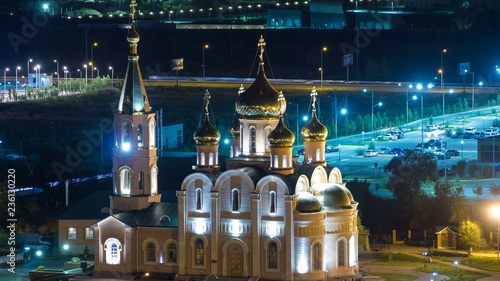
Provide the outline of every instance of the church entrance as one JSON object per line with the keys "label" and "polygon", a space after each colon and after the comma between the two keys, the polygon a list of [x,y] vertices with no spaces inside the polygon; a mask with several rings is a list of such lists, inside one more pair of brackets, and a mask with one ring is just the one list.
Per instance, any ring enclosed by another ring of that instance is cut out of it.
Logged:
{"label": "church entrance", "polygon": [[233,277],[244,277],[243,266],[243,262],[244,258],[243,255],[244,254],[243,249],[239,244],[233,243],[228,247],[227,252],[227,257],[229,258],[228,263],[228,276]]}

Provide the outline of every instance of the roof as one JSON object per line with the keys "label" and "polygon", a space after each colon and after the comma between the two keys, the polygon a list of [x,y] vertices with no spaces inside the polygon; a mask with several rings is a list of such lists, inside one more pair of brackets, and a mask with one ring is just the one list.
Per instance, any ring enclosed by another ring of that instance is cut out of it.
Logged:
{"label": "roof", "polygon": [[455,234],[459,233],[458,232],[457,228],[453,226],[436,226],[436,234],[440,234],[442,232],[447,229],[451,231]]}
{"label": "roof", "polygon": [[[178,227],[178,217],[177,204],[175,203],[153,202],[148,208],[137,210],[128,211],[113,215],[112,216],[123,223],[131,227],[161,227],[174,228]],[[166,218],[166,220],[162,220],[162,217]]]}
{"label": "roof", "polygon": [[110,214],[107,212],[100,212],[104,207],[109,208],[109,195],[111,195],[111,192],[107,190],[100,190],[92,193],[80,200],[73,204],[73,205],[57,218],[57,220],[82,220],[87,219],[89,220],[94,219],[98,220],[106,218]]}

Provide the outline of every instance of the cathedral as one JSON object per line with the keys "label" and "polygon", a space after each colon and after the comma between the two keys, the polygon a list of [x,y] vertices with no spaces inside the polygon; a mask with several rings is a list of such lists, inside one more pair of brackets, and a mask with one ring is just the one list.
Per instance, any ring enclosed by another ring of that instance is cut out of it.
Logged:
{"label": "cathedral", "polygon": [[225,167],[220,167],[218,160],[220,133],[212,124],[213,118],[210,113],[210,92],[206,92],[204,98],[204,121],[193,135],[196,146],[196,162],[193,173],[187,176],[177,191],[177,203],[163,203],[157,182],[158,177],[155,114],[151,109],[142,79],[137,50],[139,39],[135,17],[135,0],[131,1],[130,27],[127,38],[130,46],[126,75],[114,118],[113,175],[113,193],[110,197],[110,215],[92,225],[94,237],[95,260],[94,277],[101,278],[131,279],[212,280],[359,280],[358,243],[358,204],[343,183],[340,171],[325,162],[325,147],[328,130],[320,121],[316,112],[316,89],[312,89],[310,105],[312,109],[310,120],[302,129],[304,159],[301,164],[293,153],[294,135],[286,126],[283,119],[287,104],[284,94],[273,87],[266,77],[263,55],[266,43],[262,36],[258,42],[259,66],[255,81],[246,89],[242,88],[235,92],[236,117],[229,129],[231,136],[231,149]]}

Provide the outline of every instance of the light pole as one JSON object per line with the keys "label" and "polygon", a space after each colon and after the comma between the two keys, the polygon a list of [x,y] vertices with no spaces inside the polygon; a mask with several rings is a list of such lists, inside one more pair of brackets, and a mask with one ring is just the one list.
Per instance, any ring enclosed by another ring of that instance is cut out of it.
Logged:
{"label": "light pole", "polygon": [[96,77],[99,77],[99,69],[96,67],[94,67],[93,70],[95,70],[97,75]]}
{"label": "light pole", "polygon": [[339,163],[341,160],[341,146],[342,145],[338,144],[339,159]]}
{"label": "light pole", "polygon": [[109,70],[111,70],[111,87],[113,87],[113,81],[114,77],[113,79],[114,75],[114,70],[112,66],[109,66]]}
{"label": "light pole", "polygon": [[497,218],[497,262],[500,258],[500,208],[498,207],[496,207],[492,209],[491,214],[495,217]]}
{"label": "light pole", "polygon": [[64,71],[65,83],[69,82],[67,80],[67,75],[68,71],[66,66],[63,67]]}
{"label": "light pole", "polygon": [[87,70],[88,68],[87,64],[84,64],[83,66],[85,69],[85,83],[87,86],[88,82],[88,74]]}
{"label": "light pole", "polygon": [[[422,84],[418,84],[417,87],[418,90],[421,90],[421,142],[422,148],[423,150],[424,138],[424,113],[423,109],[424,109],[423,105],[424,95],[425,90],[423,90],[423,86]],[[433,87],[433,85],[432,84],[428,84],[427,87],[427,89],[432,89]]]}
{"label": "light pole", "polygon": [[478,86],[482,86],[483,84],[483,82],[479,82],[478,84],[475,84],[475,76],[474,72],[468,72],[466,68],[465,73],[466,74],[471,74],[472,76],[472,98],[471,109],[474,110],[475,106],[475,87]]}
{"label": "light pole", "polygon": [[323,70],[324,72],[323,63],[323,52],[327,51],[327,49],[328,48],[324,47],[321,49],[320,56],[320,66],[319,71],[320,69],[320,82],[322,88],[323,86]]}
{"label": "light pole", "polygon": [[27,64],[27,76],[26,76],[28,80],[28,86],[29,84],[29,68],[30,70],[29,65],[31,61],[32,63],[32,59],[28,59]]}
{"label": "light pole", "polygon": [[59,64],[58,60],[54,59],[54,61],[56,64],[56,70],[57,78],[58,88],[59,86]]}
{"label": "light pole", "polygon": [[406,89],[406,123],[408,126],[409,122],[409,101],[412,100],[416,100],[416,96],[413,96],[412,99],[409,99],[408,94],[409,96],[409,89],[411,89],[413,88],[413,84],[410,84],[405,87]]}
{"label": "light pole", "polygon": [[462,158],[464,158],[463,153],[463,149],[464,141],[462,141],[464,140],[460,141],[461,147],[461,154]]}
{"label": "light pole", "polygon": [[82,73],[80,69],[77,69],[77,73],[78,71],[80,75],[80,79],[82,79]]}
{"label": "light pole", "polygon": [[20,66],[17,66],[15,70],[15,90],[17,90],[18,86],[18,70],[22,69],[21,68]]}
{"label": "light pole", "polygon": [[4,71],[4,92],[7,92],[6,87],[7,83],[6,85],[6,72],[9,71],[9,68],[5,68]]}
{"label": "light pole", "polygon": [[[371,128],[372,136],[373,138],[374,128],[374,108],[377,106],[382,106],[382,102],[380,102],[375,105],[374,104],[374,91],[371,91]],[[367,93],[367,89],[364,89],[363,92]]]}
{"label": "light pole", "polygon": [[299,105],[298,103],[294,103],[290,102],[288,103],[296,107],[296,139],[296,145],[300,144],[299,143],[299,112]]}
{"label": "light pole", "polygon": [[205,44],[202,49],[202,65],[203,79],[205,82],[205,49],[208,49],[209,47],[209,45],[207,44]]}
{"label": "light pole", "polygon": [[[88,64],[92,66],[94,65],[94,56],[93,58],[94,51],[93,51],[95,46],[96,48],[98,45],[97,41],[96,43],[95,41],[91,46],[91,62]],[[93,79],[93,72],[92,70],[91,78]]]}
{"label": "light pole", "polygon": [[441,59],[440,72],[439,72],[441,75],[441,90],[445,89],[444,88],[444,76],[443,59],[444,52],[445,54],[447,51],[447,49],[443,49],[441,52]]}

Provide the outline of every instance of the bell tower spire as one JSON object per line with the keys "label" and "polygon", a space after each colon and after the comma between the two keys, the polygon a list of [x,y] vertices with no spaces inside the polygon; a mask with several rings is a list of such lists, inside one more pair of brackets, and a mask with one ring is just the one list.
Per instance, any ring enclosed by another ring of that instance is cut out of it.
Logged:
{"label": "bell tower spire", "polygon": [[317,92],[314,86],[310,94],[311,98],[311,102],[312,112],[310,121],[304,126],[301,133],[303,137],[304,143],[304,164],[312,164],[326,166],[325,155],[325,150],[326,140],[328,133],[327,128],[321,123],[317,117],[316,108],[317,96]]}
{"label": "bell tower spire", "polygon": [[161,196],[158,192],[158,185],[157,181],[158,175],[156,137],[156,126],[155,113],[151,111],[138,62],[137,46],[140,38],[136,28],[135,12],[136,0],[132,0],[130,4],[130,28],[127,35],[127,40],[130,47],[130,53],[128,57],[128,64],[125,78],[118,105],[117,111],[114,115],[114,126],[115,144],[113,150],[113,194],[110,198],[112,212],[117,213],[130,210],[139,210],[147,207],[153,202],[160,202]]}

